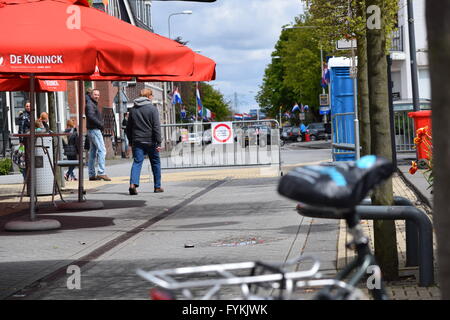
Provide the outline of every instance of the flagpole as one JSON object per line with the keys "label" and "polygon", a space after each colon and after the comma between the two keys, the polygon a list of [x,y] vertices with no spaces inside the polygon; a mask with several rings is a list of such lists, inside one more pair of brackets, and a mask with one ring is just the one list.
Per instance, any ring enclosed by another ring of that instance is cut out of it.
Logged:
{"label": "flagpole", "polygon": [[[324,71],[324,67],[323,63],[324,65],[323,56],[323,50],[321,45],[320,49],[321,59],[321,64],[322,76],[323,80],[325,78]],[[327,116],[326,112],[323,116],[323,122],[326,123],[327,121]],[[325,94],[325,89],[322,85],[322,94]]]}
{"label": "flagpole", "polygon": [[196,106],[195,110],[196,108],[195,115],[196,113],[195,122],[198,122],[198,105],[199,107],[198,103],[197,98],[198,82],[196,82],[196,90],[195,94],[196,100]]}
{"label": "flagpole", "polygon": [[279,109],[279,116],[280,122],[279,127],[282,127],[282,121],[281,112],[282,106],[280,106]]}

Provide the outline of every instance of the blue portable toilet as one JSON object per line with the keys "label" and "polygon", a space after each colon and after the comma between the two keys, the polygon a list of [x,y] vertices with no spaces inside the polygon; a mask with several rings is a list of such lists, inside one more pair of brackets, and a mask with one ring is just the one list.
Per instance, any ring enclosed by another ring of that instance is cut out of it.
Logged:
{"label": "blue portable toilet", "polygon": [[337,148],[336,145],[350,148],[355,146],[354,111],[354,87],[353,80],[350,76],[351,59],[342,57],[334,57],[329,59],[328,63],[328,67],[330,71],[330,102],[331,114],[332,136],[333,150],[332,148],[333,161],[350,161],[355,160],[355,150]]}

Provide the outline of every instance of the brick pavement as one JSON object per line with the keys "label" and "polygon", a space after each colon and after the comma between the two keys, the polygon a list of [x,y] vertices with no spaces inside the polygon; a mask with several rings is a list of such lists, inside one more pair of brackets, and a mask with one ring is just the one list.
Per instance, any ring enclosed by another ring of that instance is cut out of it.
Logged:
{"label": "brick pavement", "polygon": [[[398,300],[435,300],[440,299],[439,287],[436,285],[429,287],[418,287],[418,268],[406,267],[406,247],[405,242],[406,238],[405,229],[405,223],[402,219],[395,222],[397,235],[397,247],[399,258],[399,269],[400,279],[397,281],[385,282],[387,292],[391,299]],[[407,185],[400,176],[396,175],[393,178],[393,187],[395,196],[401,196],[407,198],[417,207],[426,213],[432,219],[431,215],[432,211],[426,204],[420,201],[416,195]],[[339,232],[338,245],[337,268],[340,269],[355,256],[354,251],[346,248],[345,244],[351,240],[347,232],[345,221],[341,221]],[[370,245],[372,249],[374,247],[373,232],[373,220],[362,220],[364,233],[369,235]],[[436,279],[437,262],[434,258],[435,278]],[[436,248],[436,240],[434,234],[433,239],[434,248]],[[437,256],[435,251],[434,257]]]}

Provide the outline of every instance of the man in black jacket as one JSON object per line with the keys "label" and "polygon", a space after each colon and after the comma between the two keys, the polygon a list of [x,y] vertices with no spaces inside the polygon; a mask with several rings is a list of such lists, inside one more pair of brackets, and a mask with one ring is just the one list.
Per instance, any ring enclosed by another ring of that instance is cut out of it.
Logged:
{"label": "man in black jacket", "polygon": [[[18,134],[26,134],[30,132],[31,126],[31,104],[27,100],[24,106],[24,111],[20,114],[19,119],[19,123]],[[20,168],[24,179],[27,179],[26,172],[27,174],[27,170],[30,166],[29,160],[30,160],[30,153],[29,149],[28,144],[29,139],[22,137],[19,138],[20,146],[25,149],[25,154],[24,158],[25,168]]]}
{"label": "man in black jacket", "polygon": [[[30,129],[30,124],[31,112],[30,114],[31,105],[29,101],[28,100],[25,104],[23,113],[19,116],[19,129],[18,133],[21,134],[29,133]],[[26,139],[20,138],[20,142],[22,142]]]}
{"label": "man in black jacket", "polygon": [[152,92],[150,89],[143,89],[140,93],[141,97],[134,100],[134,107],[130,110],[127,123],[126,132],[133,154],[133,163],[130,176],[130,186],[129,191],[130,195],[137,195],[136,187],[139,187],[140,174],[145,155],[148,155],[151,164],[154,181],[154,192],[157,193],[165,191],[161,187],[161,170],[159,153],[161,149],[161,132],[158,108],[151,102]]}
{"label": "man in black jacket", "polygon": [[[100,91],[97,89],[93,89],[86,97],[86,110],[85,108],[87,133],[89,138],[90,147],[89,152],[88,168],[89,176],[89,180],[99,180],[112,181],[105,173],[105,169],[106,149],[104,143],[102,132],[104,127],[103,123],[103,119],[98,109],[98,101],[100,97]],[[96,174],[95,161],[98,160],[98,169]]]}

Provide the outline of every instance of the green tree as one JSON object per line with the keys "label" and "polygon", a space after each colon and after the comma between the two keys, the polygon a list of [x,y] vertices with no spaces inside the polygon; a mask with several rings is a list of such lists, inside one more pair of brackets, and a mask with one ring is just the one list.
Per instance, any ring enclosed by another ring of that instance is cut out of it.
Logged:
{"label": "green tree", "polygon": [[296,98],[293,92],[284,85],[283,76],[284,78],[284,69],[279,56],[275,55],[276,58],[272,58],[272,63],[267,66],[263,80],[263,84],[260,86],[260,90],[255,98],[264,113],[269,117],[278,119],[278,114],[280,111],[283,113],[290,110],[292,105]]}
{"label": "green tree", "polygon": [[[354,38],[357,42],[356,54],[358,59],[357,82],[358,86],[358,116],[360,123],[360,135],[361,155],[371,154],[371,143],[368,84],[367,63],[366,36],[366,5],[365,0],[305,0],[313,24],[321,27],[315,31],[323,47],[333,53],[336,41],[345,38],[349,39]],[[383,12],[386,23],[383,27],[386,34],[391,34],[395,27],[396,23],[396,14],[398,10],[398,0],[388,0],[383,3]],[[386,38],[386,47],[389,48],[391,44],[390,37]],[[340,51],[338,55],[349,55],[349,52],[345,52]]]}
{"label": "green tree", "polygon": [[[366,31],[367,45],[368,74],[371,133],[371,149],[372,153],[390,159],[392,158],[392,150],[390,142],[391,137],[390,130],[389,115],[389,102],[388,91],[386,50],[387,52],[386,36],[388,28],[385,26],[390,23],[387,19],[386,4],[388,0],[366,0],[366,5],[369,10],[375,6],[381,10],[379,12],[375,11],[373,18],[379,20],[379,26],[372,25],[368,22]],[[398,260],[395,221],[374,220],[375,253],[377,260],[381,267],[385,278],[388,279],[394,279],[398,277]],[[372,203],[375,205],[393,205],[393,191],[392,180],[390,179],[376,188],[372,194]]]}
{"label": "green tree", "polygon": [[[322,27],[316,29],[317,36],[322,39],[322,46],[331,50],[336,40],[344,38],[356,38],[358,47],[358,106],[360,125],[360,140],[362,147],[362,154],[372,153],[390,159],[392,155],[389,124],[388,95],[386,56],[390,43],[389,35],[394,28],[396,22],[395,17],[397,10],[397,0],[307,0],[309,12],[313,23]],[[398,274],[398,259],[396,241],[395,225],[393,221],[374,221],[375,254],[386,278],[396,278]],[[389,180],[372,193],[372,202],[377,205],[393,205],[393,195],[392,180]],[[374,8],[377,15],[371,13]],[[366,16],[367,11],[372,14]]]}
{"label": "green tree", "polygon": [[361,155],[370,154],[370,122],[368,92],[367,65],[365,22],[365,0],[336,0],[332,1],[324,0],[306,0],[311,18],[311,23],[320,27],[315,32],[320,41],[322,47],[327,50],[332,54],[349,56],[351,51],[336,51],[335,46],[336,41],[346,38],[349,39],[355,38],[357,42],[356,54],[358,61],[357,77],[358,97],[358,118],[360,122],[360,135]]}
{"label": "green tree", "polygon": [[[311,36],[311,29],[289,29],[283,30],[272,54],[272,61],[266,68],[262,84],[256,98],[263,112],[272,117],[277,118],[281,107],[281,112],[291,111],[294,104],[298,102],[309,106],[312,114],[318,115],[318,98],[321,91],[320,83],[321,73],[320,51],[317,40]],[[296,27],[308,25],[309,17],[305,15],[297,18]],[[295,123],[299,124],[298,118],[294,118]]]}

